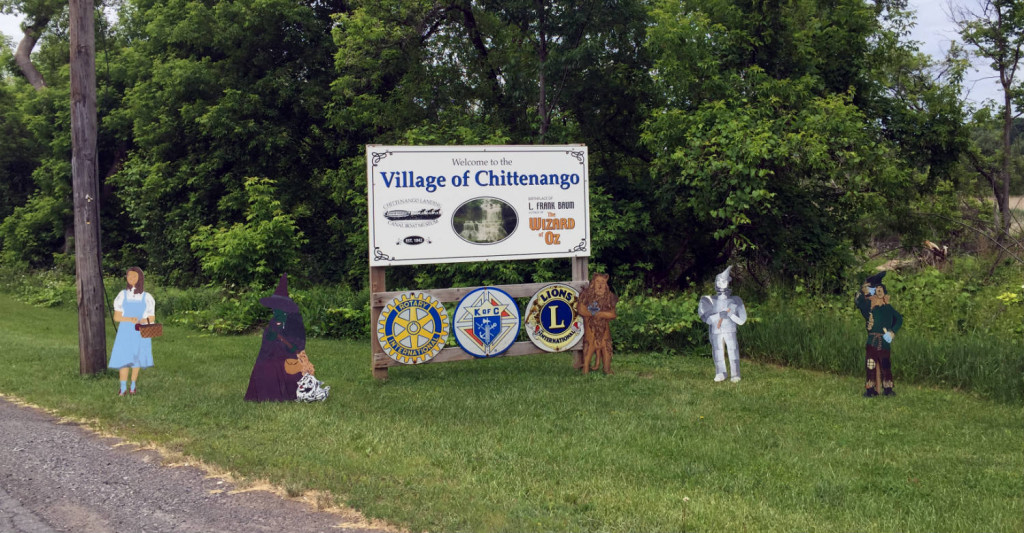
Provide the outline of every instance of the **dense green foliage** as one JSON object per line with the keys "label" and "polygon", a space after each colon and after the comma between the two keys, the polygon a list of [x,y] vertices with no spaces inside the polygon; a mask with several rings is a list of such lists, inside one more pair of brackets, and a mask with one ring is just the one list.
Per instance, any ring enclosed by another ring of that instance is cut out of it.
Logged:
{"label": "dense green foliage", "polygon": [[[735,0],[542,2],[242,0],[220,2],[129,0],[97,11],[100,148],[105,266],[112,273],[134,263],[180,286],[207,282],[266,285],[282,268],[315,282],[342,283],[358,289],[367,283],[364,144],[477,144],[584,143],[589,146],[595,266],[647,287],[685,288],[734,258],[760,279],[815,275],[835,281],[821,287],[834,290],[869,238],[897,236],[915,244],[950,228],[928,216],[933,205],[948,206],[972,183],[958,167],[967,140],[957,67],[941,80],[929,75],[931,65],[906,38],[911,15],[898,0],[802,0],[791,2]],[[40,0],[4,0],[0,5],[49,21],[33,59],[47,83],[37,91],[24,81],[7,53],[0,79],[0,129],[10,141],[0,146],[0,253],[5,263],[42,268],[65,261],[70,242],[67,36],[61,4]],[[565,278],[565,266],[548,261],[397,268],[388,280],[394,286],[511,282]],[[255,204],[250,179],[266,184]]]}
{"label": "dense green foliage", "polygon": [[216,282],[225,284],[266,286],[277,280],[282,272],[294,271],[298,263],[298,248],[305,240],[293,217],[283,211],[273,179],[248,178],[244,186],[249,206],[245,213],[246,222],[215,230],[209,225],[199,227],[197,233],[190,238],[192,248],[200,253],[202,270]]}
{"label": "dense green foliage", "polygon": [[370,380],[366,342],[312,339],[306,346],[320,378],[333,387],[325,404],[250,404],[241,400],[260,342],[259,336],[213,336],[169,326],[154,344],[155,367],[142,372],[137,396],[118,399],[116,372],[84,378],[77,374],[74,312],[28,307],[0,294],[0,333],[7,349],[0,351],[0,391],[142,444],[152,443],[253,480],[268,480],[295,496],[307,490],[330,491],[320,503],[341,503],[411,531],[850,531],[1013,531],[1019,528],[1024,502],[1023,456],[1024,418],[1020,405],[1007,405],[948,390],[901,385],[897,398],[861,398],[862,380],[749,362],[740,383],[713,384],[709,359],[638,354],[617,356],[615,377],[593,374],[581,379],[563,353],[392,369],[387,385]]}

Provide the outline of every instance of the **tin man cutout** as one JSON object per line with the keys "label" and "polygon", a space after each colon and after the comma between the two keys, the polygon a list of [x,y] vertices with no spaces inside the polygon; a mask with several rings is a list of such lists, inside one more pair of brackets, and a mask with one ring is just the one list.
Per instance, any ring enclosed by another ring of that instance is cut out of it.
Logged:
{"label": "tin man cutout", "polygon": [[737,340],[737,326],[744,324],[747,318],[745,307],[740,297],[732,295],[728,287],[731,280],[730,272],[732,265],[715,277],[716,296],[705,296],[701,298],[698,310],[701,320],[709,325],[709,335],[716,372],[714,382],[720,382],[726,379],[725,352],[728,351],[732,382],[737,382],[741,380],[739,365],[740,357]]}

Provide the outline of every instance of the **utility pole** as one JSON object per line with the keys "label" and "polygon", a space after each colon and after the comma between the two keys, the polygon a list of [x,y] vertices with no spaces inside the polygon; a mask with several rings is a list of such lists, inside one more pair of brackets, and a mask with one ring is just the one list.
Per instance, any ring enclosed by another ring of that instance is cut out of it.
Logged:
{"label": "utility pole", "polygon": [[73,198],[77,302],[79,321],[80,374],[94,374],[105,369],[106,352],[102,278],[100,259],[100,234],[97,142],[97,121],[95,55],[94,0],[70,0],[70,82]]}

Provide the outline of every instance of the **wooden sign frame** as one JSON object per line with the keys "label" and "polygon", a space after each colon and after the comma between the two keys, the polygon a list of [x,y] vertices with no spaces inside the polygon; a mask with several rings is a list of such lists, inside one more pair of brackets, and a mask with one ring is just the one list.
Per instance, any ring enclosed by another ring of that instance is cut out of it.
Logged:
{"label": "wooden sign frame", "polygon": [[[388,369],[393,366],[407,366],[394,360],[387,356],[377,339],[376,331],[379,318],[386,305],[395,297],[408,291],[388,292],[386,288],[386,267],[370,267],[370,291],[371,319],[370,326],[371,348],[371,369],[373,377],[378,380],[386,380],[388,376]],[[558,282],[504,285],[493,286],[506,292],[514,298],[528,298],[544,287],[553,283],[562,283],[571,286],[580,292],[589,285],[588,257],[572,257],[572,280]],[[444,303],[457,302],[467,294],[480,287],[461,287],[422,290]],[[438,363],[479,359],[457,346],[443,348],[433,359],[421,364]],[[501,357],[506,357],[553,353],[542,350],[531,341],[517,341]],[[573,366],[579,369],[582,365],[582,347],[580,342],[579,348],[567,351],[573,353]]]}

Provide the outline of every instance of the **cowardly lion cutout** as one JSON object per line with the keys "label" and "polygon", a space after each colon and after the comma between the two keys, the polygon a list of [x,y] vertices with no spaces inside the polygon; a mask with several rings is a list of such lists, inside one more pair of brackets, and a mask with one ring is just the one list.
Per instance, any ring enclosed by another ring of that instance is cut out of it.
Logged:
{"label": "cowardly lion cutout", "polygon": [[[612,340],[610,332],[610,321],[617,318],[616,308],[618,297],[608,289],[608,283],[609,276],[605,274],[595,274],[589,285],[580,295],[577,305],[577,313],[584,319],[583,354],[582,374],[587,374],[591,369],[596,370],[602,364],[604,374],[613,374],[611,369],[612,349]],[[591,359],[596,355],[593,361],[593,367],[591,368]]]}

